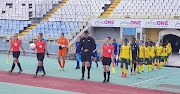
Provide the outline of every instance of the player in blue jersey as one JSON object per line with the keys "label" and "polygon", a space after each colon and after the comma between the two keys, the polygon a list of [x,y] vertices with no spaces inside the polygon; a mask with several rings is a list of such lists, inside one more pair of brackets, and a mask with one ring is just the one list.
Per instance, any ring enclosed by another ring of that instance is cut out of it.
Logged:
{"label": "player in blue jersey", "polygon": [[114,61],[116,67],[118,64],[117,59],[116,61],[116,57],[118,53],[117,50],[118,52],[118,43],[116,43],[116,39],[113,39],[113,43],[112,43],[114,46],[114,58],[115,56]]}
{"label": "player in blue jersey", "polygon": [[[95,61],[97,69],[98,67],[97,56],[98,44],[95,42],[96,47],[93,51],[92,58],[91,56],[90,68],[92,64],[93,59]],[[96,41],[95,37],[94,40],[95,41]]]}
{"label": "player in blue jersey", "polygon": [[[77,65],[75,69],[80,69],[80,64],[79,66],[81,59],[81,54],[78,54],[76,58],[77,58]],[[77,40],[75,44],[76,53],[77,55],[77,51],[79,48],[79,44],[81,37],[79,36],[78,35]]]}
{"label": "player in blue jersey", "polygon": [[[123,46],[123,41],[121,40],[118,46],[118,57],[119,57],[120,56],[121,48],[122,44]],[[118,67],[119,59],[120,58],[117,58],[117,59],[117,65]]]}

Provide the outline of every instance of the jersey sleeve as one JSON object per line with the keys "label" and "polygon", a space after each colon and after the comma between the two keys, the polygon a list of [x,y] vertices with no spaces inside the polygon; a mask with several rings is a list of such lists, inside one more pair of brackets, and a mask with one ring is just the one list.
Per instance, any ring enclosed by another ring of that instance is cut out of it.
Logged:
{"label": "jersey sleeve", "polygon": [[60,38],[58,41],[58,44],[60,44]]}
{"label": "jersey sleeve", "polygon": [[98,45],[96,42],[96,47],[97,49]]}
{"label": "jersey sleeve", "polygon": [[131,45],[129,49],[130,51],[130,61],[132,61],[132,52]]}

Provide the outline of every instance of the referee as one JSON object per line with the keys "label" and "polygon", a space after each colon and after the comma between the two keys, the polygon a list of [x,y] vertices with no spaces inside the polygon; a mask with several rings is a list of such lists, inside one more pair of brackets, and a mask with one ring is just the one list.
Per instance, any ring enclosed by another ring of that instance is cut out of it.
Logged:
{"label": "referee", "polygon": [[95,42],[93,38],[89,36],[89,32],[88,31],[84,31],[84,37],[82,37],[80,41],[78,50],[76,55],[78,55],[81,51],[81,55],[82,67],[82,78],[79,80],[84,80],[85,65],[85,62],[87,67],[88,71],[88,79],[90,79],[90,68],[91,56],[93,52],[93,50],[94,50],[96,46],[95,47]]}

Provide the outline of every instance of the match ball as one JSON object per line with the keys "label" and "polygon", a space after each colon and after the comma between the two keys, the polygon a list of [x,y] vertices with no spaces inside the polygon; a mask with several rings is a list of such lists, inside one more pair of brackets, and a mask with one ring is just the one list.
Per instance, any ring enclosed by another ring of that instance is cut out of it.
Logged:
{"label": "match ball", "polygon": [[37,46],[33,43],[32,43],[29,45],[31,49],[35,49],[36,47]]}

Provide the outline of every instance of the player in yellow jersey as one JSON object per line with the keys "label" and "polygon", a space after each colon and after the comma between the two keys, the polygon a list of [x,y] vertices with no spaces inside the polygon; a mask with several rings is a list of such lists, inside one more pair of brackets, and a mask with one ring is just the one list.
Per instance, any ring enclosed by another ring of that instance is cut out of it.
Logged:
{"label": "player in yellow jersey", "polygon": [[150,46],[151,44],[151,52],[150,53],[151,61],[150,61],[152,65],[152,70],[154,70],[155,62],[155,55],[156,51],[155,42],[154,44],[151,40]]}
{"label": "player in yellow jersey", "polygon": [[[121,69],[122,73],[121,77],[124,77],[122,76],[126,77],[127,75],[128,70],[128,66],[129,60],[132,61],[132,53],[131,46],[127,44],[128,40],[126,38],[124,41],[124,45],[121,46],[121,50],[119,58],[120,61],[121,59]],[[124,62],[126,67],[125,71],[125,75],[124,76],[123,64]]]}
{"label": "player in yellow jersey", "polygon": [[169,60],[169,55],[172,55],[172,50],[171,43],[169,41],[165,41],[167,42],[166,48],[168,49],[167,54],[168,54],[167,59],[167,63]]}
{"label": "player in yellow jersey", "polygon": [[162,59],[162,66],[164,66],[167,60],[168,53],[166,52],[168,52],[168,48],[166,47],[167,45],[167,43],[164,43],[163,46]]}
{"label": "player in yellow jersey", "polygon": [[160,69],[161,65],[161,61],[163,48],[162,45],[162,41],[160,41],[159,44],[160,45],[156,47],[156,56],[157,54],[156,61],[156,65],[157,67],[156,68]]}
{"label": "player in yellow jersey", "polygon": [[144,72],[145,67],[145,63],[147,63],[148,67],[148,72],[149,70],[151,65],[150,60],[150,53],[151,49],[149,45],[148,47],[148,42],[145,43],[145,49],[144,47],[145,51],[145,55],[143,67],[143,71],[141,72]]}
{"label": "player in yellow jersey", "polygon": [[140,66],[138,70],[138,74],[140,74],[141,73],[142,65],[145,54],[144,50],[145,52],[144,48],[143,44],[142,46],[143,43],[142,39],[139,43],[139,51],[138,55],[139,53],[138,61]]}

